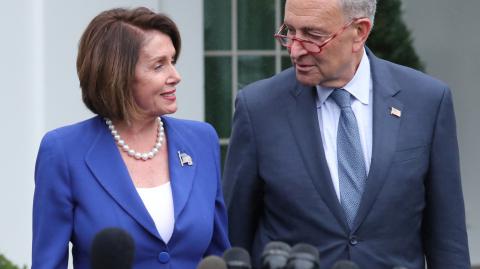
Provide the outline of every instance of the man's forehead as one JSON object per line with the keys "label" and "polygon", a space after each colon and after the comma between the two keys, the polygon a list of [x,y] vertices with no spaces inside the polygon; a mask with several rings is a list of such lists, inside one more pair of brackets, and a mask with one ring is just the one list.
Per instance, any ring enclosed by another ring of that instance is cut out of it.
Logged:
{"label": "man's forehead", "polygon": [[339,24],[342,19],[342,13],[336,0],[287,0],[285,10],[285,15],[284,22],[288,25],[296,28],[319,29],[326,29]]}
{"label": "man's forehead", "polygon": [[336,10],[340,9],[341,5],[339,0],[286,0],[285,9],[288,10],[300,12],[313,13],[317,12],[320,10],[326,10],[326,11],[335,9]]}
{"label": "man's forehead", "polygon": [[338,0],[287,0],[285,8],[285,18],[292,17],[292,16],[299,17],[327,17],[334,18],[342,15],[341,7]]}

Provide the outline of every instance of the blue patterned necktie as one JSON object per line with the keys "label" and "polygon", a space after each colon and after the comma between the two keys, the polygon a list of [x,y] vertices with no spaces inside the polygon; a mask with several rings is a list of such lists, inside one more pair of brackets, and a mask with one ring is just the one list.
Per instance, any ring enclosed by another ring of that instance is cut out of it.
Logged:
{"label": "blue patterned necktie", "polygon": [[352,227],[353,222],[357,212],[364,189],[366,178],[367,176],[357,123],[354,113],[351,107],[350,97],[350,93],[343,89],[335,89],[330,95],[340,108],[341,112],[338,125],[337,134],[337,150],[338,172],[340,191],[340,201],[346,215],[349,226]]}

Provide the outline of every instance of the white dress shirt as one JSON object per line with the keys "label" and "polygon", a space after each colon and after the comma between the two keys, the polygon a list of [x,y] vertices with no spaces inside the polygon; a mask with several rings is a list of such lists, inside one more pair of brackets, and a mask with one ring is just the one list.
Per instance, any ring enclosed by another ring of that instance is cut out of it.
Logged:
{"label": "white dress shirt", "polygon": [[[342,88],[347,91],[353,96],[351,105],[357,121],[367,175],[369,171],[371,161],[372,145],[372,105],[373,101],[372,88],[372,83],[369,60],[364,49],[363,56],[359,66],[352,80]],[[337,149],[337,131],[341,110],[332,98],[328,98],[334,89],[317,86],[317,113],[324,151],[335,191],[338,199],[340,200],[340,194],[338,172]]]}

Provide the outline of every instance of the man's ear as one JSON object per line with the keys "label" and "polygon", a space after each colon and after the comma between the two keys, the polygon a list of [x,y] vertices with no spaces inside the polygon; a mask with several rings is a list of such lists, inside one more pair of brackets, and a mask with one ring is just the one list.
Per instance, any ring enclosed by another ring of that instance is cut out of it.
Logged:
{"label": "man's ear", "polygon": [[352,48],[354,52],[357,52],[363,48],[372,28],[373,24],[369,18],[359,18],[353,22],[352,26],[355,32],[354,33],[353,48]]}

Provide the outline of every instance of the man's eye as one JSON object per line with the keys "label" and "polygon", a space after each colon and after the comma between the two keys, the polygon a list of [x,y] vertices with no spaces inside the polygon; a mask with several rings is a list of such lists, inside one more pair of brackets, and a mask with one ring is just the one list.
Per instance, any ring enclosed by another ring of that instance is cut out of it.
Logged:
{"label": "man's eye", "polygon": [[294,30],[287,27],[285,27],[283,31],[284,34],[289,35],[295,35],[295,31]]}
{"label": "man's eye", "polygon": [[325,40],[329,37],[326,35],[324,35],[311,33],[308,35],[313,41],[320,42]]}

